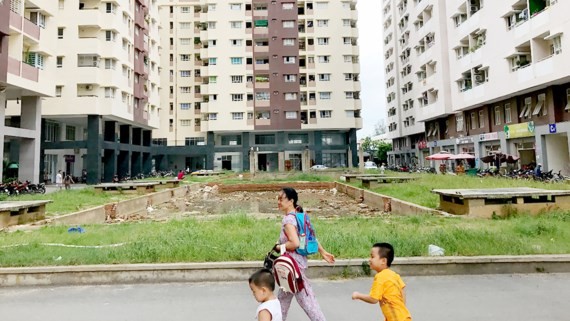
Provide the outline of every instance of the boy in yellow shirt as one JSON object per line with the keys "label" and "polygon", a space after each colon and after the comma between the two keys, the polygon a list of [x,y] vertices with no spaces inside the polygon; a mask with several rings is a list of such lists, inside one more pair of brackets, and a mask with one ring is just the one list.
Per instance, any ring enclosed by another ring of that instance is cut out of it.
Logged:
{"label": "boy in yellow shirt", "polygon": [[399,275],[390,269],[391,264],[394,258],[394,250],[392,245],[388,243],[377,243],[372,246],[369,263],[371,269],[377,271],[369,295],[366,295],[355,291],[352,295],[352,300],[360,300],[372,304],[379,304],[386,321],[412,321],[411,316],[405,305],[405,284]]}

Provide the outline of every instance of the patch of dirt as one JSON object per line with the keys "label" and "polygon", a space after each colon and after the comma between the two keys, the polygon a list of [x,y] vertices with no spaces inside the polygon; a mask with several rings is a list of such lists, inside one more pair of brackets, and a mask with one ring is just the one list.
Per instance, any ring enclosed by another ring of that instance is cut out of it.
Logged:
{"label": "patch of dirt", "polygon": [[[143,220],[164,221],[175,218],[188,217],[193,217],[201,219],[214,219],[231,213],[245,213],[256,218],[277,218],[282,215],[277,206],[277,198],[278,192],[245,192],[219,193],[217,186],[205,186],[199,190],[191,192],[183,198],[173,198],[168,202],[160,205],[147,208],[146,213],[138,213],[125,218],[115,218],[108,223],[118,223],[126,221],[136,221]],[[350,216],[369,217],[382,216],[386,215],[381,209],[368,206],[333,188],[324,190],[311,189],[298,191],[299,195],[299,203],[310,216],[331,219]]]}

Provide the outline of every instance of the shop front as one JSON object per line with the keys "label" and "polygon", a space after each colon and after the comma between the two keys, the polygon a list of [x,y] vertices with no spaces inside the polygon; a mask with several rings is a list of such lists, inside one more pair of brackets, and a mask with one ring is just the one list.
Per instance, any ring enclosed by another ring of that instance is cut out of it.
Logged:
{"label": "shop front", "polygon": [[520,157],[518,164],[521,168],[534,168],[537,162],[536,151],[535,126],[533,121],[505,126],[504,129],[507,141],[508,153],[515,155]]}

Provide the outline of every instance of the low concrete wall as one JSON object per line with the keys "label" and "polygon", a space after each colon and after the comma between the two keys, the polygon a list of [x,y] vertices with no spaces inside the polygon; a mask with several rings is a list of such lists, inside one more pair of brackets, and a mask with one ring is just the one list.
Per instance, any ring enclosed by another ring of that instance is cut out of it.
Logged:
{"label": "low concrete wall", "polygon": [[356,199],[360,199],[364,204],[381,209],[388,212],[399,215],[414,215],[425,214],[448,215],[450,214],[444,212],[405,201],[389,196],[380,194],[367,190],[355,187],[347,184],[336,182],[336,186],[337,190],[346,194]]}
{"label": "low concrete wall", "polygon": [[80,224],[100,224],[105,222],[108,217],[112,217],[123,216],[145,211],[147,207],[161,204],[169,201],[174,197],[182,197],[187,194],[190,190],[195,190],[199,188],[199,184],[191,184],[172,189],[167,189],[135,198],[92,208],[78,212],[50,218],[48,222],[57,225]]}
{"label": "low concrete wall", "polygon": [[229,185],[214,183],[208,183],[208,186],[213,186],[217,185],[220,193],[245,192],[279,191],[284,187],[291,187],[297,190],[312,189],[331,189],[335,187],[335,182],[284,182],[282,183],[258,184],[233,184]]}
{"label": "low concrete wall", "polygon": [[[0,286],[5,287],[17,286],[60,285],[83,285],[176,282],[208,282],[245,281],[255,271],[262,267],[262,261],[256,262],[185,263],[163,264],[104,265],[57,267],[0,268]],[[466,275],[487,274],[536,273],[570,273],[570,255],[540,255],[536,256],[496,256],[474,257],[427,257],[395,258],[393,269],[404,276]],[[344,276],[365,276],[362,264],[367,258],[348,260],[338,260],[334,266],[322,261],[310,261],[308,272],[309,278],[324,278]]]}

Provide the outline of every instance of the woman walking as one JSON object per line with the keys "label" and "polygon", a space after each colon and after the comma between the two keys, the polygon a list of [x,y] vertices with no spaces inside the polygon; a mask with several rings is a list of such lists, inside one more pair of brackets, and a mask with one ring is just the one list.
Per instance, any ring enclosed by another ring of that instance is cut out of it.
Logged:
{"label": "woman walking", "polygon": [[[307,257],[299,254],[295,250],[299,247],[300,243],[297,230],[297,223],[295,213],[303,210],[298,205],[298,195],[294,188],[283,188],[278,197],[278,207],[285,215],[282,221],[282,227],[280,235],[279,242],[275,247],[278,252],[283,248],[298,263],[304,283],[305,290],[293,294],[279,290],[278,297],[281,305],[283,321],[286,321],[288,312],[293,296],[294,296],[311,321],[325,321],[326,319],[316,299],[311,285],[309,280],[306,276],[307,262]],[[334,263],[335,259],[333,255],[325,250],[319,242],[318,250],[323,259],[329,263]]]}

